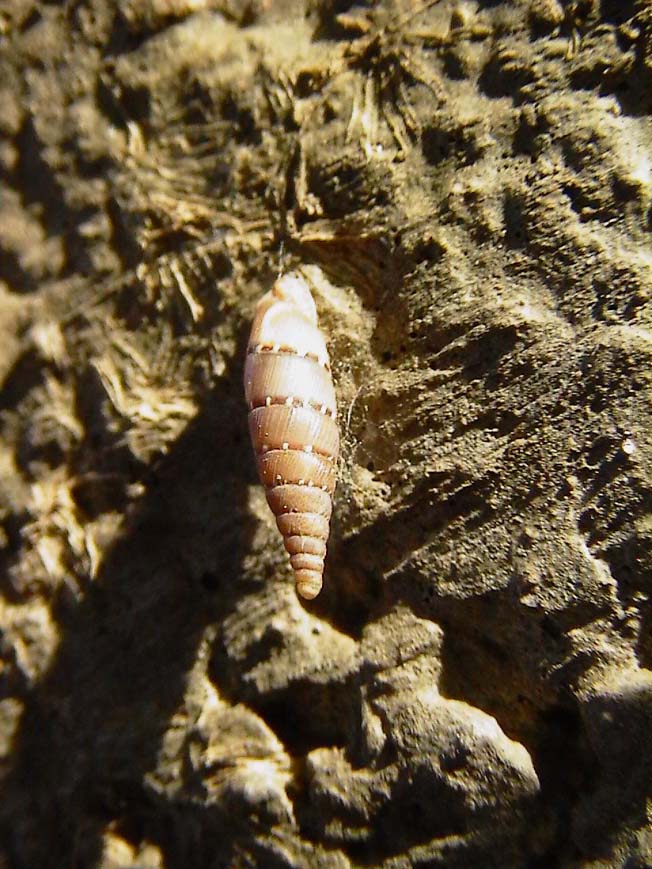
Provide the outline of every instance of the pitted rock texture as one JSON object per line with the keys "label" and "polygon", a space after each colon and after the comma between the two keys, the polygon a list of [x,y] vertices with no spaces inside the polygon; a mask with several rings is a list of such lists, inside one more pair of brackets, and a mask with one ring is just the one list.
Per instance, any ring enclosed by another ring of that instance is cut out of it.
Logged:
{"label": "pitted rock texture", "polygon": [[[649,0],[436,0],[389,0],[376,4],[295,0],[92,0],[82,4],[8,0],[0,7],[0,861],[8,867],[405,867],[644,866],[652,864],[652,639],[652,11]],[[241,384],[246,340],[255,304],[282,270],[299,269],[312,285],[336,380],[343,444],[323,593],[312,603],[300,602],[250,454]]]}

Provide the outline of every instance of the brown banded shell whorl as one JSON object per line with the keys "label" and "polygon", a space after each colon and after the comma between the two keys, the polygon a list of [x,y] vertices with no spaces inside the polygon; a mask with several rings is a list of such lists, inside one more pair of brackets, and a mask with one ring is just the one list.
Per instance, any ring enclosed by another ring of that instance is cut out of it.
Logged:
{"label": "brown banded shell whorl", "polygon": [[288,274],[280,278],[257,306],[250,336],[245,367],[245,395],[249,409],[249,430],[256,457],[258,473],[290,558],[298,593],[307,599],[315,598],[321,589],[332,504],[331,498],[336,482],[336,465],[339,448],[339,432],[336,420],[336,400],[324,338],[318,328],[316,308],[305,278],[298,274]]}

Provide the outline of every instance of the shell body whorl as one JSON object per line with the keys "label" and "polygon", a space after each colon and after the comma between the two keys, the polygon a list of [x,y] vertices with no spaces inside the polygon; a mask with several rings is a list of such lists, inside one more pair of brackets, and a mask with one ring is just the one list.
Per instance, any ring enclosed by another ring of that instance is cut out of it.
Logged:
{"label": "shell body whorl", "polygon": [[316,307],[305,278],[297,274],[289,274],[278,279],[274,286],[258,303],[250,335],[244,376],[245,394],[249,409],[249,429],[260,479],[290,557],[298,593],[307,599],[315,598],[321,589],[332,504],[331,498],[336,482],[336,463],[339,450],[339,432],[336,420],[336,400],[325,341],[318,328]]}

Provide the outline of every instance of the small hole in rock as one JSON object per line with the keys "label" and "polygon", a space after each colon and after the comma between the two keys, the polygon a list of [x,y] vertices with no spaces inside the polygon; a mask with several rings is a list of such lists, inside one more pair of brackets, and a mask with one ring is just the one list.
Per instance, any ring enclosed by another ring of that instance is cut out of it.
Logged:
{"label": "small hole in rock", "polygon": [[216,573],[209,571],[205,571],[200,578],[200,583],[205,590],[213,592],[219,588],[220,584],[220,580]]}

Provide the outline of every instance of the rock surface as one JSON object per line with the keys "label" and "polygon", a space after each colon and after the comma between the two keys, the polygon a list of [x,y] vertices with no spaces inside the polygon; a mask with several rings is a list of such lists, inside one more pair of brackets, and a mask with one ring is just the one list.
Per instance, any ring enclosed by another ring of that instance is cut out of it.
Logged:
{"label": "rock surface", "polygon": [[[397,0],[367,5],[299,0],[93,0],[83,3],[7,0],[0,5],[0,775],[0,865],[11,867],[402,867],[647,866],[652,860],[652,12],[649,1]],[[246,335],[254,304],[282,269],[301,268],[313,286],[333,365],[342,417],[343,451],[323,594],[309,605],[296,599],[285,553],[253,470],[241,384]]]}

